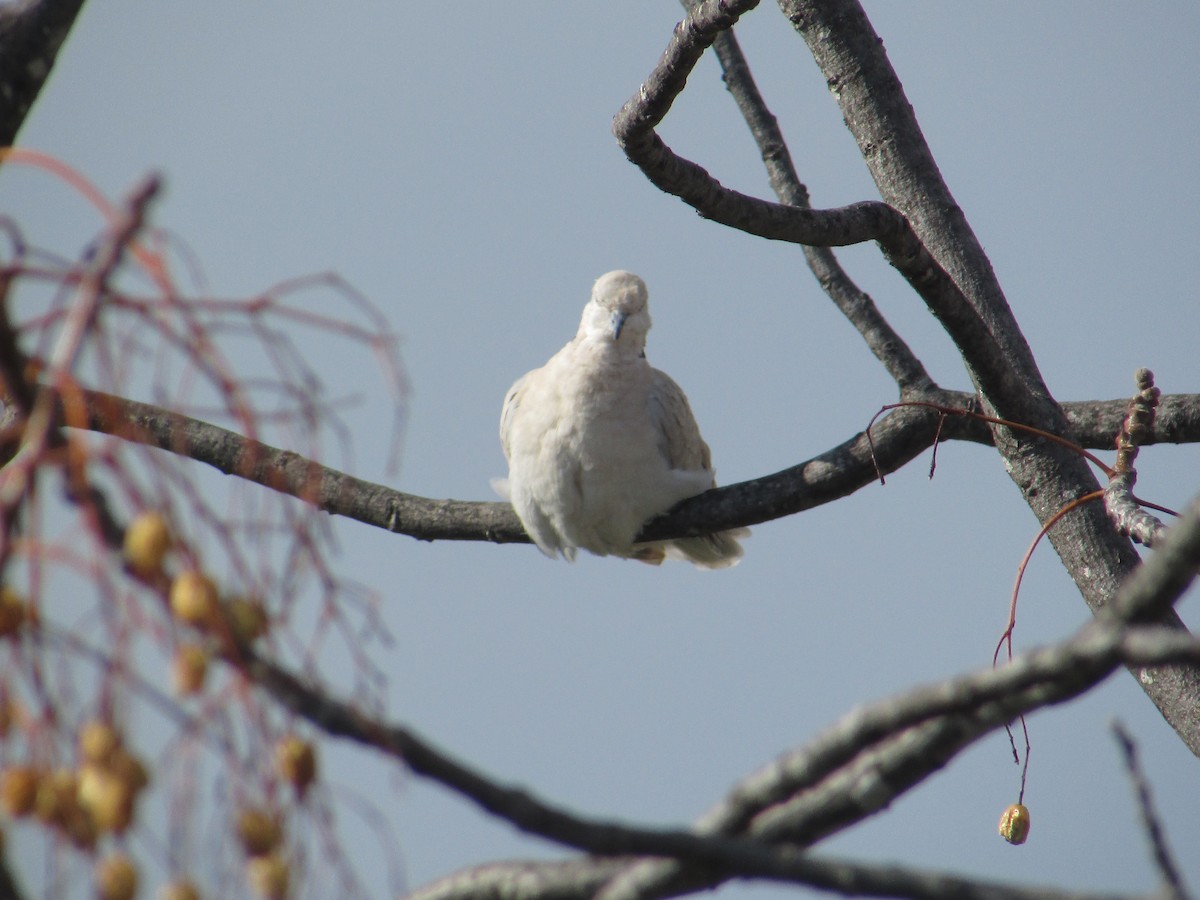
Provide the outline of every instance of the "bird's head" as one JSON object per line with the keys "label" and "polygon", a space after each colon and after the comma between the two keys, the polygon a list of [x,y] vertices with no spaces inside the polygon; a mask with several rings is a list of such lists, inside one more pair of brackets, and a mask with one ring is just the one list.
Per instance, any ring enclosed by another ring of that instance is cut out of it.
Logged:
{"label": "bird's head", "polygon": [[640,352],[644,346],[647,332],[651,326],[646,285],[640,277],[627,271],[617,270],[601,276],[595,283],[589,303],[585,307],[580,327],[580,336],[612,341],[634,347]]}

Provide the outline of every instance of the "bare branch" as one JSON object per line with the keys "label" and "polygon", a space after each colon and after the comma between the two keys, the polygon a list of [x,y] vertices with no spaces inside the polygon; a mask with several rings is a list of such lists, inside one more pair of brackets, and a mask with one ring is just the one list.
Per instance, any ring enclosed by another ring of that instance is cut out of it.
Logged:
{"label": "bare branch", "polygon": [[[401,760],[415,773],[431,778],[526,831],[595,854],[664,856],[702,865],[702,876],[667,863],[655,863],[655,896],[672,892],[681,876],[690,888],[734,875],[785,879],[843,890],[846,883],[845,864],[812,858],[791,846],[782,849],[769,846],[780,841],[804,845],[876,812],[946,763],[963,748],[1022,713],[1072,698],[1112,673],[1119,664],[1150,665],[1200,659],[1200,642],[1160,627],[1127,629],[1115,621],[1090,623],[1074,638],[1057,646],[1024,654],[1002,669],[988,669],[915,691],[851,714],[822,737],[750,777],[699,823],[697,833],[638,828],[587,819],[545,803],[524,790],[503,786],[455,760],[407,728],[387,724],[350,705],[335,700],[243,646],[228,658],[276,701],[328,733],[370,745]],[[1200,557],[1200,502],[1196,502],[1167,535],[1160,550],[1138,570],[1121,594],[1121,608],[1130,617],[1153,616],[1173,603],[1191,581]],[[870,894],[870,867],[857,867],[863,880],[853,888]]]}
{"label": "bare branch", "polygon": [[0,897],[4,900],[21,900],[25,895],[22,891],[8,863],[6,854],[0,853]]}
{"label": "bare branch", "polygon": [[[1065,402],[1062,406],[1069,424],[1069,433],[1081,446],[1092,449],[1114,449],[1117,431],[1112,427],[1115,423],[1119,429],[1121,419],[1127,410],[1128,400]],[[1141,445],[1193,443],[1200,439],[1200,395],[1195,394],[1161,395],[1152,431],[1142,439]]]}
{"label": "bare branch", "polygon": [[[705,867],[704,884],[734,875],[793,881],[838,891],[891,896],[1031,896],[999,885],[981,885],[944,874],[859,865],[803,854],[796,846],[774,847],[773,842],[808,843],[819,835],[798,833],[798,821],[825,834],[850,822],[832,822],[825,804],[833,797],[872,794],[869,807],[853,803],[854,821],[872,813],[938,768],[963,747],[1016,715],[1078,694],[1114,670],[1120,661],[1200,660],[1200,643],[1157,628],[1126,630],[1094,623],[1065,644],[1020,656],[1002,670],[989,669],[885,701],[848,716],[823,737],[750,777],[698,824],[696,833],[643,828],[584,818],[547,803],[520,789],[502,786],[457,761],[410,730],[379,721],[367,713],[333,699],[244,647],[232,657],[245,674],[278,702],[330,734],[367,744],[395,757],[415,773],[433,779],[525,831],[601,856],[638,854],[687,860]],[[574,870],[555,896],[591,896],[593,881]],[[869,770],[878,786],[876,791],[846,791],[845,780],[861,780]],[[458,887],[474,897],[477,878],[454,875]],[[505,883],[514,879],[511,869],[491,873]],[[422,895],[443,896],[440,888]],[[754,837],[723,836],[740,832]],[[489,875],[481,882],[495,886]]]}
{"label": "bare branch", "polygon": [[[60,426],[76,423],[82,418],[69,374],[87,338],[114,272],[144,224],[148,208],[160,189],[160,181],[151,175],[137,185],[102,240],[79,282],[76,302],[72,304],[45,371],[46,382],[35,387],[25,381],[31,377],[29,361],[17,346],[6,309],[0,311],[0,353],[4,358],[0,368],[7,394],[25,419],[19,430],[19,445],[13,455],[3,454],[6,462],[0,475],[0,568],[7,562],[12,548],[12,530],[20,503],[29,494],[48,450],[68,445]],[[108,541],[119,544],[121,531],[103,494],[86,479],[77,454],[67,453],[62,463],[68,500],[81,506]]]}
{"label": "bare branch", "polygon": [[[1116,895],[1066,891],[1048,887],[1018,887],[997,882],[973,880],[948,873],[884,865],[866,866],[842,860],[806,856],[814,877],[798,882],[836,895],[923,898],[927,900],[1102,900],[1153,900],[1154,895]],[[500,863],[461,872],[407,895],[406,900],[585,900],[597,896],[591,886],[614,867],[611,859],[587,858],[570,862],[520,862]]]}
{"label": "bare branch", "polygon": [[[1140,681],[1153,680],[1175,670],[1163,666],[1200,660],[1200,642],[1173,628],[1115,630],[1111,613],[1059,646],[1022,655],[1004,668],[948,681],[851,713],[824,735],[746,779],[696,824],[701,833],[742,834],[806,845],[886,807],[901,794],[937,770],[981,735],[1037,707],[1063,702],[1108,676],[1121,662],[1136,669]],[[1159,551],[1128,580],[1114,606],[1127,621],[1156,619],[1179,598],[1195,576],[1200,558],[1200,503],[1198,499],[1167,534]],[[692,871],[678,862],[643,861],[619,877],[608,900],[667,896],[718,884],[722,875]]]}
{"label": "bare branch", "polygon": [[[529,543],[509,504],[425,498],[359,479],[300,456],[180,414],[100,392],[88,392],[89,428],[176,453],[312,503],[327,512],[423,540],[473,540],[500,543]],[[847,495],[876,481],[877,474],[863,433],[818,456],[781,472],[713,490],[680,503],[668,514],[647,525],[642,534],[647,539],[664,539],[759,523],[804,511]],[[892,473],[933,445],[934,437],[991,443],[991,431],[983,424],[961,416],[948,420],[938,436],[936,415],[917,410],[900,410],[877,423],[872,432],[881,471]],[[1200,396],[1164,397],[1156,429],[1144,442],[1200,440]],[[1126,400],[1067,404],[1069,414],[1078,409],[1086,446],[1111,448],[1126,407]],[[969,409],[974,395],[958,392],[940,392],[932,397],[943,405]]]}
{"label": "bare branch", "polygon": [[1161,521],[1144,510],[1132,492],[1137,477],[1133,464],[1145,437],[1153,432],[1156,409],[1158,405],[1160,393],[1154,383],[1153,372],[1143,368],[1135,374],[1139,392],[1130,402],[1129,408],[1116,439],[1117,459],[1104,494],[1105,506],[1117,529],[1135,541],[1146,546],[1153,546],[1166,528]]}
{"label": "bare branch", "polygon": [[[861,335],[871,351],[887,370],[900,389],[901,397],[927,392],[935,387],[921,362],[881,314],[870,295],[860,289],[843,269],[831,249],[806,244],[801,246],[808,266],[825,292]],[[732,29],[720,32],[712,45],[721,66],[725,83],[758,146],[772,187],[781,203],[798,208],[812,209],[808,191],[798,176],[777,121],[760,93]],[[692,0],[683,0],[683,6],[691,11],[697,4]]]}
{"label": "bare branch", "polygon": [[692,68],[721,31],[732,27],[739,17],[757,5],[757,0],[730,2],[707,1],[700,4],[677,26],[663,57],[635,94],[616,115],[612,129],[624,153],[657,187],[684,200],[703,216],[736,229],[770,239],[827,247],[877,241],[888,261],[904,276],[955,340],[966,357],[979,363],[973,370],[981,385],[1001,396],[1021,395],[1021,385],[993,336],[952,279],[925,248],[903,216],[885,203],[865,202],[833,210],[816,211],[759,200],[724,187],[702,167],[673,153],[654,131],[684,87]]}
{"label": "bare branch", "polygon": [[1151,846],[1155,863],[1162,877],[1167,896],[1181,900],[1189,896],[1178,868],[1167,845],[1165,832],[1155,810],[1149,783],[1142,770],[1138,758],[1137,747],[1132,736],[1120,721],[1113,719],[1111,727],[1123,756],[1125,765],[1134,790],[1139,811],[1146,834]]}
{"label": "bare branch", "polygon": [[0,6],[0,84],[4,85],[4,91],[0,93],[0,147],[13,145],[19,130],[52,69],[58,52],[83,4],[83,0],[20,0]]}
{"label": "bare branch", "polygon": [[[762,237],[829,246],[874,239],[954,340],[988,409],[997,416],[1059,435],[1069,431],[1064,413],[1049,394],[987,258],[945,184],[878,36],[856,0],[779,0],[782,9],[809,46],[841,109],[886,203],[863,203],[837,210],[819,212],[769,203],[726,189],[699,166],[674,154],[655,133],[704,50],[756,3],[705,0],[678,25],[658,65],[614,119],[613,131],[624,152],[658,188],[684,199],[707,218]],[[1089,505],[1079,509],[1050,534],[1050,540],[1093,613],[1100,614],[1139,560],[1130,541],[1116,530],[1102,510]],[[1087,464],[1061,447],[1025,440],[998,428],[998,446],[1008,471],[1043,525],[1067,502],[1101,490]],[[1140,685],[1193,752],[1200,756],[1200,668],[1182,667],[1157,682]],[[1183,628],[1173,613],[1163,624]]]}
{"label": "bare branch", "polygon": [[565,861],[515,861],[489,864],[461,871],[407,894],[404,900],[581,900],[592,897],[629,859],[620,857],[612,858],[587,857]]}

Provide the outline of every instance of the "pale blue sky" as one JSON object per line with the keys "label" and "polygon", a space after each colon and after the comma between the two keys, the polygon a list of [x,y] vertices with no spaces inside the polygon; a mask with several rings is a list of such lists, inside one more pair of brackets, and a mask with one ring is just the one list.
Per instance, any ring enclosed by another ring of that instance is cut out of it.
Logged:
{"label": "pale blue sky", "polygon": [[[168,183],[155,220],[187,240],[216,295],[245,296],[293,275],[334,270],[375,302],[398,333],[412,390],[397,488],[428,496],[492,500],[487,480],[504,472],[495,431],[504,390],[572,336],[592,281],[607,269],[630,268],[648,281],[655,324],[647,354],[686,389],[724,483],[778,471],[846,439],[895,396],[893,386],[808,275],[797,248],[728,232],[653,188],[615,147],[609,120],[657,60],[681,11],[669,0],[576,4],[192,3],[131,0],[88,5],[20,139],[70,162],[115,196],[152,168]],[[424,544],[338,520],[342,570],[378,590],[396,646],[372,651],[391,679],[388,713],[495,776],[587,813],[669,826],[689,822],[746,772],[816,734],[853,705],[987,663],[1006,614],[1012,574],[1037,525],[990,449],[953,444],[940,450],[937,479],[929,483],[924,460],[840,503],[756,528],[740,567],[718,574],[592,558],[555,565],[528,546]],[[1193,3],[1123,4],[866,4],[951,188],[986,249],[1053,391],[1063,400],[1128,396],[1135,367],[1150,366],[1165,392],[1200,391],[1197,357],[1200,216],[1195,185],[1200,7]],[[1003,734],[981,743],[887,813],[825,845],[837,853],[1071,888],[1152,889],[1153,873],[1107,723],[1116,714],[1132,728],[1182,866],[1200,888],[1200,764],[1175,738],[1127,674],[1083,700],[1032,717],[1031,841],[1017,850],[997,838],[996,821],[1018,786]],[[369,795],[395,829],[406,886],[416,887],[465,865],[550,852],[443,791],[340,748],[327,748],[328,776],[338,796]],[[773,4],[764,3],[736,32],[817,205],[833,206],[878,196],[809,55]],[[767,197],[766,177],[711,58],[704,59],[663,127],[663,138],[730,186]],[[360,399],[343,413],[354,437],[355,474],[382,481],[390,399],[365,355],[314,340],[307,345],[331,395]],[[968,387],[957,353],[903,282],[866,246],[840,256],[944,387]],[[79,202],[41,174],[7,168],[0,175],[0,211],[18,218],[36,243],[73,255],[98,228]],[[1018,648],[1066,636],[1089,616],[1086,607],[1046,546],[1025,578]],[[1139,494],[1179,507],[1200,489],[1195,447],[1150,449],[1140,458]],[[390,889],[378,844],[352,810],[344,810],[354,863],[378,897]],[[723,896],[795,895],[791,888],[733,886]],[[1196,624],[1195,599],[1180,608]]]}

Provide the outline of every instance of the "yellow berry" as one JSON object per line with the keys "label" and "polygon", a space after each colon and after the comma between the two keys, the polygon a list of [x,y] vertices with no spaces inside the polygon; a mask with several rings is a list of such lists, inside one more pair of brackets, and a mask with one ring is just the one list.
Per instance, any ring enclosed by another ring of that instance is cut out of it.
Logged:
{"label": "yellow berry", "polygon": [[294,786],[298,794],[303,795],[316,776],[316,759],[315,750],[312,744],[295,735],[287,735],[276,744],[274,756],[277,770],[284,779]]}
{"label": "yellow berry", "polygon": [[14,635],[25,621],[27,616],[27,608],[24,600],[17,593],[7,586],[0,586],[0,638]]}
{"label": "yellow berry", "polygon": [[84,725],[80,732],[79,739],[79,747],[82,758],[87,762],[96,763],[105,763],[120,746],[121,742],[120,736],[116,730],[111,724],[98,720],[91,720]]}
{"label": "yellow berry", "polygon": [[0,800],[6,813],[13,818],[19,818],[30,814],[34,810],[41,774],[37,769],[31,766],[18,766],[5,771],[0,778]]}
{"label": "yellow berry", "polygon": [[278,817],[260,808],[247,808],[239,814],[237,822],[237,831],[239,839],[246,854],[252,857],[263,856],[270,853],[279,845],[282,837],[282,828]]}
{"label": "yellow berry", "polygon": [[247,878],[254,892],[266,900],[282,900],[288,895],[290,880],[290,871],[287,861],[275,853],[268,855],[255,857],[247,861]]}
{"label": "yellow berry", "polygon": [[182,696],[190,696],[199,693],[203,688],[207,672],[208,654],[201,645],[189,643],[179,646],[172,662],[172,681],[176,693]]}
{"label": "yellow berry", "polygon": [[131,859],[123,853],[116,853],[98,862],[94,872],[94,878],[98,897],[102,900],[132,900],[136,893],[138,884],[138,873]]}
{"label": "yellow berry", "polygon": [[186,879],[181,879],[163,886],[159,892],[159,900],[201,900],[199,891],[192,882]]}
{"label": "yellow berry", "polygon": [[89,763],[81,768],[79,775],[79,786],[78,793],[80,806],[89,813],[96,828],[103,832],[122,833],[127,829],[133,818],[136,789],[132,784],[115,773],[97,764]]}
{"label": "yellow berry", "polygon": [[149,775],[145,767],[138,757],[124,749],[119,749],[113,755],[108,764],[109,770],[118,778],[125,782],[134,793],[140,791],[149,784]]}
{"label": "yellow berry", "polygon": [[161,571],[163,561],[172,543],[170,531],[165,518],[158,512],[149,511],[140,514],[129,524],[124,536],[124,557],[132,569],[140,575],[147,576]]}
{"label": "yellow berry", "polygon": [[1030,828],[1030,815],[1028,809],[1023,804],[1012,804],[1003,813],[999,823],[999,834],[1011,844],[1018,845],[1023,844],[1027,839]]}
{"label": "yellow berry", "polygon": [[267,632],[268,621],[265,609],[260,601],[241,597],[234,597],[227,602],[225,609],[227,622],[234,636],[241,642],[250,643]]}
{"label": "yellow berry", "polygon": [[64,825],[70,817],[72,811],[78,807],[77,791],[78,787],[75,773],[66,769],[59,769],[41,776],[38,780],[34,811],[39,820],[48,825]]}
{"label": "yellow berry", "polygon": [[15,721],[19,721],[20,713],[20,709],[18,704],[2,694],[0,694],[0,740],[7,737]]}
{"label": "yellow berry", "polygon": [[182,573],[172,583],[169,594],[170,607],[174,615],[182,621],[196,627],[205,627],[211,623],[218,609],[218,592],[212,580],[199,571],[190,570]]}

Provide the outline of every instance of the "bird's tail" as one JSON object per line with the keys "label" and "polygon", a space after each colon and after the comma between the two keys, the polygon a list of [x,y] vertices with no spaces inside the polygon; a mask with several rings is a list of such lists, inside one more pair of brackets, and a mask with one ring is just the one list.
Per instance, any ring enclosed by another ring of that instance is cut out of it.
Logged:
{"label": "bird's tail", "polygon": [[741,559],[744,552],[739,540],[750,536],[750,529],[740,528],[703,536],[678,539],[668,542],[637,545],[634,558],[655,565],[660,564],[664,558],[686,560],[701,568],[710,569],[719,569],[735,566]]}

